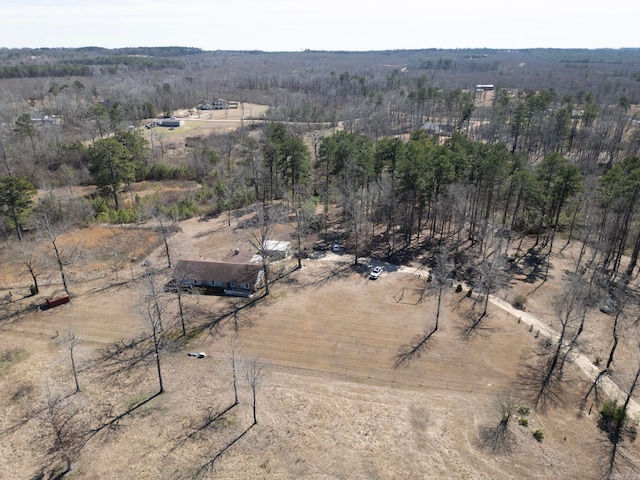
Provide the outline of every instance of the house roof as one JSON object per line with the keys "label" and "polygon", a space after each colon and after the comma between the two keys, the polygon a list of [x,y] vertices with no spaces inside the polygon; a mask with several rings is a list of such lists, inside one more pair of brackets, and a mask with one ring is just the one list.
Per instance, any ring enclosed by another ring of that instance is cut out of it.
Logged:
{"label": "house roof", "polygon": [[440,135],[444,135],[447,136],[453,133],[454,128],[448,125],[439,124],[432,122],[427,122],[421,127],[428,132],[436,133]]}
{"label": "house roof", "polygon": [[247,283],[253,286],[256,282],[259,274],[262,269],[261,265],[244,263],[235,263],[219,261],[210,261],[180,260],[174,270],[173,277],[175,280],[184,279],[192,279],[224,282]]}
{"label": "house roof", "polygon": [[251,259],[255,256],[253,252],[245,249],[236,248],[229,251],[222,259],[223,262],[232,263],[252,263]]}
{"label": "house roof", "polygon": [[439,124],[432,122],[426,122],[422,127],[424,130],[433,132],[438,133],[442,133],[443,130]]}

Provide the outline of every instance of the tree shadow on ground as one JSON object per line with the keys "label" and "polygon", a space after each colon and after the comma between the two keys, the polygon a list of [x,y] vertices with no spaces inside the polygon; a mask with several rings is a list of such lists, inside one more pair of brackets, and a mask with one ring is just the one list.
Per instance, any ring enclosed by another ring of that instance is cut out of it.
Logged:
{"label": "tree shadow on ground", "polygon": [[424,335],[415,337],[412,342],[402,347],[396,355],[395,357],[394,368],[398,368],[407,366],[414,360],[420,358],[420,356],[428,350],[433,341],[433,337],[436,332],[435,328]]}
{"label": "tree shadow on ground", "polygon": [[546,262],[550,261],[548,257],[537,250],[533,250],[528,252],[520,261],[516,261],[512,258],[509,259],[508,264],[508,272],[510,273],[520,281],[531,284],[536,283],[544,278],[545,268]]}
{"label": "tree shadow on ground", "polygon": [[487,425],[480,427],[478,440],[480,448],[489,450],[492,454],[508,454],[512,452],[517,441],[514,433],[509,429],[508,422],[506,423],[501,422],[497,425]]}
{"label": "tree shadow on ground", "polygon": [[132,406],[122,413],[103,423],[97,427],[92,429],[88,432],[88,436],[87,441],[89,440],[102,431],[106,429],[113,430],[117,429],[120,421],[137,410],[141,407],[147,404],[160,395],[161,395],[161,391],[156,393],[141,401]]}
{"label": "tree shadow on ground", "polygon": [[589,387],[586,391],[581,400],[579,404],[579,414],[577,415],[582,415],[585,410],[590,398],[593,396],[593,399],[589,407],[587,415],[591,415],[594,406],[598,407],[603,401],[602,393],[600,385],[601,380],[609,373],[605,370],[601,370],[596,377],[596,378],[591,381]]}
{"label": "tree shadow on ground", "polygon": [[154,348],[151,341],[151,335],[143,334],[128,340],[119,340],[109,345],[101,350],[98,355],[91,363],[91,368],[103,367],[107,369],[106,375],[110,376],[112,375],[127,374],[137,367],[146,364],[154,352]]}
{"label": "tree shadow on ground", "polygon": [[226,444],[222,449],[217,452],[217,454],[208,461],[199,467],[194,473],[193,478],[197,479],[202,478],[210,472],[213,468],[216,461],[228,450],[236,443],[242,439],[256,424],[252,424],[231,441]]}
{"label": "tree shadow on ground", "polygon": [[390,254],[379,248],[379,247],[371,249],[377,253],[380,258],[385,258],[388,262],[400,265],[405,265],[416,259],[423,257],[425,252],[429,252],[438,245],[438,241],[434,241],[430,238],[427,238],[419,242],[412,242],[409,246],[405,246],[394,251]]}
{"label": "tree shadow on ground", "polygon": [[484,314],[476,311],[472,308],[460,314],[462,322],[457,328],[462,339],[469,342],[475,338],[488,338],[500,330],[497,327],[490,325],[493,315],[489,313]]}
{"label": "tree shadow on ground", "polygon": [[[305,283],[300,284],[301,287],[321,287],[326,285],[332,281],[343,279],[348,277],[354,270],[354,265],[351,263],[341,263],[343,262],[327,265],[325,269],[319,275]],[[357,266],[355,270],[362,268],[361,266]]]}
{"label": "tree shadow on ground", "polygon": [[[0,437],[4,436],[8,434],[12,433],[26,425],[32,420],[36,419],[41,415],[47,411],[47,407],[43,407],[41,408],[32,410],[26,415],[22,418],[16,422],[7,426],[7,427],[0,431]],[[60,400],[65,400],[75,395],[77,392],[73,391],[61,397],[60,396]]]}
{"label": "tree shadow on ground", "polygon": [[214,409],[209,409],[198,424],[191,426],[191,432],[177,439],[172,450],[176,449],[182,445],[184,441],[193,439],[200,433],[216,425],[216,423],[220,420],[238,404],[234,402],[230,404],[222,410]]}
{"label": "tree shadow on ground", "polygon": [[196,336],[205,331],[208,331],[210,335],[217,331],[229,322],[234,322],[234,327],[239,326],[239,321],[243,318],[240,314],[246,314],[248,311],[257,306],[260,301],[267,297],[267,296],[263,294],[258,297],[252,298],[245,302],[239,303],[232,303],[230,307],[212,317],[211,313],[205,310],[203,314],[207,320],[192,328],[192,335]]}
{"label": "tree shadow on ground", "polygon": [[549,363],[552,358],[552,354],[546,351],[534,354],[530,357],[522,362],[523,365],[517,375],[516,384],[525,398],[532,402],[536,409],[544,411],[548,408],[563,405],[566,391],[574,383],[565,378],[562,372],[552,371],[549,370]]}

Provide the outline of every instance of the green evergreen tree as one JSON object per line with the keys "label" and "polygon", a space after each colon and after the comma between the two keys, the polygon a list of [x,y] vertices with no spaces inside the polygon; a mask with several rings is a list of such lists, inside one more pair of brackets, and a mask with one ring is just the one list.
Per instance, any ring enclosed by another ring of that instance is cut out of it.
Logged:
{"label": "green evergreen tree", "polygon": [[94,179],[101,194],[105,196],[112,196],[116,209],[120,209],[120,204],[118,194],[123,183],[131,183],[135,178],[135,165],[132,160],[132,156],[129,150],[115,138],[105,138],[96,142],[94,146],[89,149],[89,170]]}
{"label": "green evergreen tree", "polygon": [[5,177],[0,177],[0,205],[6,206],[13,222],[19,240],[22,241],[22,237],[20,224],[23,217],[32,205],[33,201],[32,197],[36,194],[36,190],[32,183],[27,179],[23,177],[15,177],[7,176]]}

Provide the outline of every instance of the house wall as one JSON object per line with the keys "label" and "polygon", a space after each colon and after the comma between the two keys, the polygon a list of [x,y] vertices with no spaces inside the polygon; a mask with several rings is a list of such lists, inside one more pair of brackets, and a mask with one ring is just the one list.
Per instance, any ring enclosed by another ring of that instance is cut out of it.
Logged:
{"label": "house wall", "polygon": [[[179,281],[184,285],[189,285],[211,287],[219,288],[229,290],[231,294],[249,295],[258,290],[264,274],[263,270],[256,265],[242,267],[242,264],[235,264],[231,262],[220,262],[225,265],[214,265],[196,261],[191,264],[187,261],[179,261],[175,275],[185,275],[185,272],[189,272],[189,278],[180,278]],[[255,277],[255,284],[252,283]],[[248,270],[244,267],[250,267]]]}

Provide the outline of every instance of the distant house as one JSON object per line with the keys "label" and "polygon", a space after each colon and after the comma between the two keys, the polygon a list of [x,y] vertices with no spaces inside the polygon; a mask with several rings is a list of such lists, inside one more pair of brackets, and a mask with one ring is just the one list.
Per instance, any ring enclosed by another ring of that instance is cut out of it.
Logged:
{"label": "distant house", "polygon": [[421,128],[427,132],[444,136],[451,136],[453,133],[453,127],[446,125],[439,124],[432,122],[426,122]]}
{"label": "distant house", "polygon": [[230,108],[228,102],[222,99],[215,100],[217,101],[212,102],[212,108],[215,110],[219,110],[226,109]]}
{"label": "distant house", "polygon": [[435,122],[426,122],[422,127],[422,129],[430,133],[442,134],[443,131],[439,124],[433,123]]}
{"label": "distant house", "polygon": [[480,92],[493,91],[494,89],[494,85],[490,84],[478,84],[480,85],[476,85],[475,88],[476,92]]}
{"label": "distant house", "polygon": [[215,110],[238,109],[238,102],[234,102],[228,101],[220,98],[211,102],[207,101],[202,101],[197,104],[196,109],[201,110]]}
{"label": "distant house", "polygon": [[33,118],[31,119],[33,123],[37,124],[39,123],[45,125],[47,124],[58,125],[62,123],[62,119],[60,117],[54,116],[44,115],[43,117],[39,118]]}
{"label": "distant house", "polygon": [[173,117],[169,119],[163,119],[158,122],[158,125],[162,127],[174,127],[172,128],[183,126],[185,123],[185,121],[181,119],[177,119]]}
{"label": "distant house", "polygon": [[195,286],[208,288],[229,295],[249,297],[257,291],[263,278],[264,274],[262,266],[258,264],[226,262],[221,261],[180,260],[174,269],[173,280],[184,286]]}

